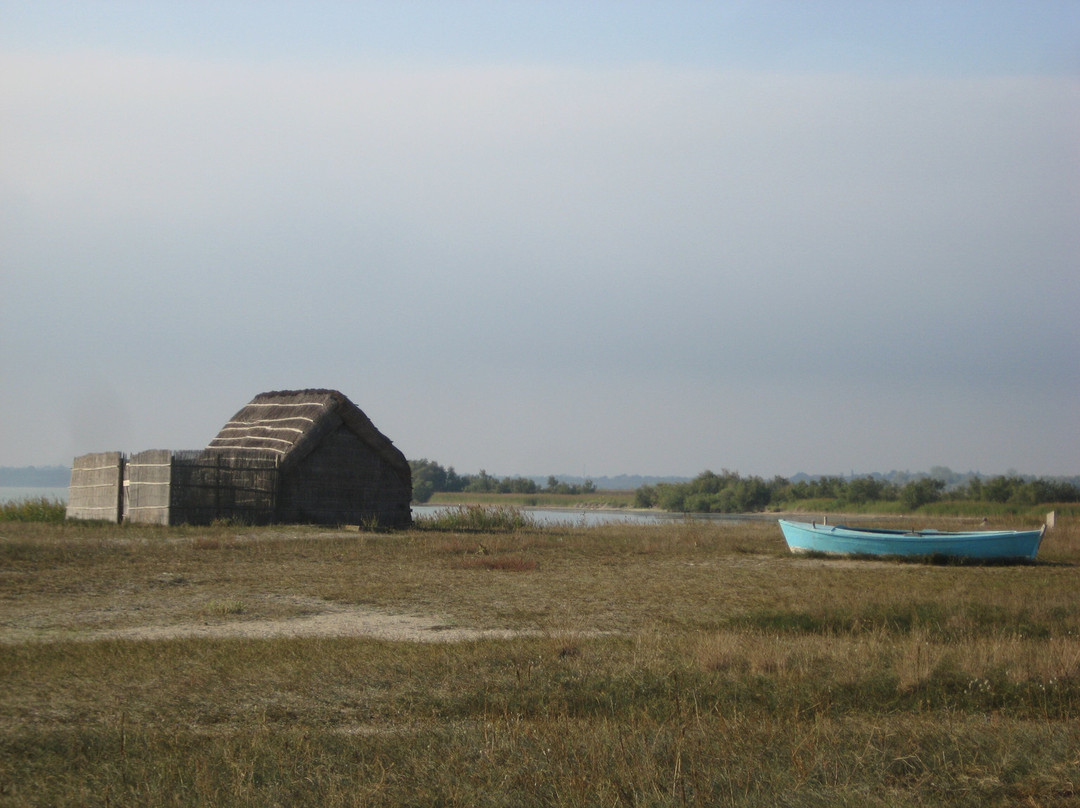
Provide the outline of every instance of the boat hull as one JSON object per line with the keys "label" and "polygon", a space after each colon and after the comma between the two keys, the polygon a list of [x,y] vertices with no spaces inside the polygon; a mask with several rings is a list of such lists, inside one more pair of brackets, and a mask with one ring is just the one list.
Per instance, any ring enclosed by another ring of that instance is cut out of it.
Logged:
{"label": "boat hull", "polygon": [[982,531],[962,532],[883,530],[861,530],[840,525],[834,526],[778,520],[788,546],[792,552],[816,552],[828,554],[851,555],[939,556],[980,559],[1035,559],[1046,527],[1031,531]]}

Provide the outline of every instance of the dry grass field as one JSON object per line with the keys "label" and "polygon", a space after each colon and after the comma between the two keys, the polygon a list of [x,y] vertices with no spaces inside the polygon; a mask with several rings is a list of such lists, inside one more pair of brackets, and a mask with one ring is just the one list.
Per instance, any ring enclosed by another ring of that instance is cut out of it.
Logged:
{"label": "dry grass field", "polygon": [[775,524],[763,522],[532,528],[492,531],[419,529],[382,533],[291,527],[138,528],[95,525],[0,523],[0,805],[353,806],[834,805],[1066,806],[1080,804],[1080,525],[1070,520],[1050,532],[1035,564],[967,566],[789,556]]}

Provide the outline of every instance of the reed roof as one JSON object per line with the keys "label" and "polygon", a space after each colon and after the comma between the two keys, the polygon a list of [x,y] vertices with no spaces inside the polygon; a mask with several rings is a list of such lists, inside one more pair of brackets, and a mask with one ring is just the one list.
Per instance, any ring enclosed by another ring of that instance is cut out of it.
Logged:
{"label": "reed roof", "polygon": [[367,416],[343,394],[335,390],[318,389],[267,392],[260,394],[234,415],[207,447],[208,453],[237,457],[272,458],[282,467],[292,466],[313,450],[323,438],[343,423],[405,480],[411,480],[411,472],[404,454],[384,435],[378,430]]}

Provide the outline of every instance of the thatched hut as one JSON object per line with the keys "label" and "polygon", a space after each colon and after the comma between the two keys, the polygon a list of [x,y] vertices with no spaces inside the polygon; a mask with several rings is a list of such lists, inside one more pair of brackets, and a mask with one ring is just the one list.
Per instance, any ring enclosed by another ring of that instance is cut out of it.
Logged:
{"label": "thatched hut", "polygon": [[381,526],[403,526],[411,521],[410,501],[412,496],[411,470],[405,456],[373,424],[363,412],[338,391],[321,389],[262,393],[233,416],[206,448],[203,456],[243,468],[252,461],[275,463],[279,472],[272,521],[332,524],[376,523]]}
{"label": "thatched hut", "polygon": [[127,458],[116,452],[86,455],[75,459],[68,505],[68,517],[166,524],[207,524],[216,520],[233,519],[249,523],[368,524],[392,528],[410,524],[411,470],[403,454],[372,423],[367,416],[339,391],[321,389],[262,393],[232,417],[204,451],[147,450]]}

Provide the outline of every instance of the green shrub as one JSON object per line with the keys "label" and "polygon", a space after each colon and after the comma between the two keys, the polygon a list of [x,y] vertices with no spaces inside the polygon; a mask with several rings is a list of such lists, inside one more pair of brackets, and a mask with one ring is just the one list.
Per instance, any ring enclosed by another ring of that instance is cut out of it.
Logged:
{"label": "green shrub", "polygon": [[477,505],[464,505],[453,508],[449,508],[431,515],[418,516],[414,521],[415,527],[422,529],[468,531],[510,531],[536,527],[535,520],[521,509],[507,506],[499,506],[489,507]]}
{"label": "green shrub", "polygon": [[924,505],[939,501],[946,484],[941,480],[933,478],[923,478],[908,483],[901,489],[900,496],[901,501],[908,510],[915,510]]}

